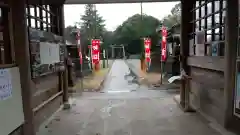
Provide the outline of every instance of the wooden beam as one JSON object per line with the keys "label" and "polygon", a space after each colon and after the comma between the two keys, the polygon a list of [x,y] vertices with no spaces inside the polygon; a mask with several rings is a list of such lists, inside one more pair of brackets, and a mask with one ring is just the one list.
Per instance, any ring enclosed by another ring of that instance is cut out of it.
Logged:
{"label": "wooden beam", "polygon": [[220,71],[224,71],[224,66],[225,66],[224,64],[225,60],[224,62],[224,57],[220,57],[206,56],[191,56],[187,58],[187,62],[188,66],[191,66],[201,68],[213,70]]}
{"label": "wooden beam", "polygon": [[50,11],[53,12],[56,16],[51,15],[51,19],[53,22],[54,26],[52,28],[51,26],[51,31],[55,34],[59,32],[58,30],[59,30],[58,24],[58,20],[59,16],[58,15],[58,11],[57,6],[53,5],[50,5]]}
{"label": "wooden beam", "polygon": [[[189,33],[193,32],[192,31],[192,26],[190,22],[191,21],[193,16],[191,10],[194,8],[195,0],[190,1],[190,2],[187,0],[181,0],[181,5],[182,9],[181,14],[181,35],[180,39],[181,45],[180,43],[181,61],[181,69],[184,69],[187,74],[189,74],[189,68],[187,64],[187,58],[189,55],[189,39],[190,41]],[[186,105],[186,102],[188,102],[188,96],[185,95],[189,93],[187,92],[189,87],[185,85],[187,84],[186,81],[182,80],[181,85],[180,99],[180,103],[183,108],[185,108],[189,105]]]}
{"label": "wooden beam", "polygon": [[226,16],[225,35],[226,39],[225,40],[225,68],[224,75],[225,79],[224,96],[224,111],[225,115],[224,120],[224,126],[227,128],[237,127],[238,124],[235,123],[233,114],[234,114],[234,95],[235,88],[236,64],[238,40],[238,26],[239,22],[238,17],[239,19],[239,14],[238,9],[239,11],[239,5],[238,0],[227,0],[226,3]]}
{"label": "wooden beam", "polygon": [[35,113],[40,110],[52,101],[61,95],[62,95],[63,91],[61,91],[55,94],[45,101],[44,101],[39,105],[37,107],[33,108],[33,112]]}
{"label": "wooden beam", "polygon": [[[143,2],[141,3],[152,2],[174,2],[174,1],[176,2],[177,0],[65,0],[65,4],[100,4],[109,3],[107,4],[116,3],[138,3]],[[50,0],[53,1],[55,0]]]}
{"label": "wooden beam", "polygon": [[36,4],[40,4],[40,3],[44,5],[49,5],[62,4],[66,1],[64,0],[28,0],[28,4],[35,5]]}
{"label": "wooden beam", "polygon": [[[68,102],[69,95],[68,92],[68,74],[69,72],[67,66],[68,68],[67,63],[68,63],[67,60],[67,47],[65,47],[65,70],[63,74],[63,102],[66,102],[64,103]],[[64,32],[65,28],[64,11],[64,5],[62,4],[58,6],[59,11],[60,11],[58,15],[59,15],[59,33],[63,38],[64,40],[62,41],[65,41]]]}
{"label": "wooden beam", "polygon": [[[43,19],[43,10],[42,12],[41,8],[38,8],[39,12],[39,16],[40,20],[44,20]],[[44,30],[43,22],[41,21],[40,22],[40,30]],[[40,5],[40,7],[42,7],[43,6],[41,2]],[[29,15],[30,15],[30,14],[29,13]],[[37,19],[36,18],[36,20],[37,20]]]}
{"label": "wooden beam", "polygon": [[[13,60],[12,55],[13,57],[12,52],[12,48],[10,39],[10,35],[8,34],[10,34],[9,29],[10,31],[9,27],[10,29],[9,23],[10,25],[9,20],[9,9],[7,8],[2,8],[2,12],[3,22],[4,23],[3,26],[4,26],[3,29],[3,34],[4,46],[3,44],[4,48],[4,60],[5,62],[3,63],[11,64]],[[9,54],[11,54],[10,58],[9,55]]]}
{"label": "wooden beam", "polygon": [[31,83],[30,85],[31,78],[30,61],[29,46],[26,21],[26,1],[24,0],[12,0],[11,3],[13,27],[14,48],[16,60],[16,63],[19,67],[20,74],[20,78],[22,93],[23,107],[25,122],[23,126],[24,134],[25,135],[35,135],[34,123],[33,122],[32,102],[31,100],[32,96]]}

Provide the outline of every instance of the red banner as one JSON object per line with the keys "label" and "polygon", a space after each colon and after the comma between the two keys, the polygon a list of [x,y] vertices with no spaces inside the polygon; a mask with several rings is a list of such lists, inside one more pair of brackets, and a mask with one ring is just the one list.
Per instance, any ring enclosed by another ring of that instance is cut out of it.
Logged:
{"label": "red banner", "polygon": [[144,42],[145,52],[145,58],[147,62],[150,62],[151,58],[150,56],[152,55],[149,53],[151,53],[150,49],[151,45],[151,39],[147,38],[144,38]]}
{"label": "red banner", "polygon": [[98,39],[92,39],[92,61],[94,64],[98,64],[100,60],[100,56],[99,58],[100,54],[100,40]]}
{"label": "red banner", "polygon": [[167,44],[167,31],[165,27],[163,25],[162,30],[162,37],[161,52],[161,59],[162,61],[166,61],[167,57],[167,50],[166,52]]}

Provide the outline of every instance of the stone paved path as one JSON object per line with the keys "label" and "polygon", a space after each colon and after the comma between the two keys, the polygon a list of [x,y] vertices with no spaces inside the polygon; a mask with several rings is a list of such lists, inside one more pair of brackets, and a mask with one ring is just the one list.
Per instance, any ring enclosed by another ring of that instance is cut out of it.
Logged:
{"label": "stone paved path", "polygon": [[108,93],[119,92],[129,92],[138,88],[138,84],[134,83],[133,82],[134,77],[131,75],[130,70],[128,66],[125,62],[124,60],[116,60],[113,64],[111,69],[108,75],[106,81],[105,79],[104,87],[103,91]]}
{"label": "stone paved path", "polygon": [[[54,116],[52,121],[45,127],[40,129],[38,135],[221,135],[219,133],[210,127],[208,122],[202,119],[196,113],[183,113],[178,107],[173,100],[174,94],[167,91],[139,90],[131,92],[126,92],[125,88],[133,88],[134,85],[130,83],[130,85],[124,81],[124,77],[128,72],[127,66],[123,64],[123,61],[115,61],[111,70],[116,72],[109,73],[109,77],[105,85],[104,93],[83,93],[82,97],[77,97],[71,110],[64,110],[59,112]],[[122,88],[123,92],[106,92],[109,91],[121,91]]]}

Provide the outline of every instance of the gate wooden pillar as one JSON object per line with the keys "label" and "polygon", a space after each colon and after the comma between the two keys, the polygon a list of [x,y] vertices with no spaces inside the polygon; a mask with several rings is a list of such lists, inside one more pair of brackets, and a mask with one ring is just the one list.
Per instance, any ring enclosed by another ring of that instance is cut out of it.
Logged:
{"label": "gate wooden pillar", "polygon": [[26,9],[25,4],[26,6],[26,1],[24,0],[11,0],[12,24],[13,22],[13,32],[14,48],[16,63],[19,68],[20,74],[20,80],[22,92],[23,109],[24,113],[25,122],[23,126],[23,134],[26,135],[35,135],[34,124],[33,120],[34,118],[32,108],[32,98],[31,81],[30,56],[29,51],[28,34],[26,22]]}
{"label": "gate wooden pillar", "polygon": [[[64,105],[67,105],[64,107],[68,108],[69,106],[68,101],[69,97],[68,90],[68,74],[69,72],[67,66],[68,65],[67,58],[68,56],[67,49],[65,46],[65,69],[63,77],[63,99]],[[58,5],[59,9],[59,33],[63,38],[64,42],[65,40],[64,33],[65,27],[64,12],[64,4],[60,4]]]}
{"label": "gate wooden pillar", "polygon": [[[181,42],[180,46],[181,58],[181,62],[180,67],[185,70],[185,71],[188,75],[189,71],[189,68],[187,64],[187,58],[189,55],[189,41],[191,37],[190,34],[192,31],[192,25],[189,23],[193,20],[193,16],[191,10],[194,8],[195,0],[190,0],[192,1],[186,0],[181,0],[181,5],[182,9],[181,14],[181,31],[180,42]],[[188,98],[189,92],[188,88],[190,88],[186,85],[189,85],[183,80],[182,79],[181,86],[180,99],[180,103],[182,107],[182,108],[187,109],[185,108],[189,106],[187,104],[186,106],[186,101]]]}
{"label": "gate wooden pillar", "polygon": [[[239,0],[227,0],[226,3],[226,15],[225,36],[225,64],[224,77],[225,81],[224,90],[224,110],[225,116],[224,121],[224,125],[226,128],[230,128],[239,129],[236,119],[234,115],[234,94],[235,88],[236,64],[238,40],[238,29],[239,19],[238,21],[239,15]],[[239,124],[239,119],[238,122]]]}

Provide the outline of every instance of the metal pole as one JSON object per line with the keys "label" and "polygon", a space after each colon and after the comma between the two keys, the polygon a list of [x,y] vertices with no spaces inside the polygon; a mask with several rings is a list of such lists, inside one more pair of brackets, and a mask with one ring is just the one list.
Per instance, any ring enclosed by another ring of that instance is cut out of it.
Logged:
{"label": "metal pole", "polygon": [[105,49],[103,49],[103,68],[105,68],[105,61],[106,55],[105,56],[105,52],[106,54]]}
{"label": "metal pole", "polygon": [[115,54],[115,49],[112,45],[112,57],[114,60]]}
{"label": "metal pole", "polygon": [[93,72],[95,72],[95,70],[94,66],[95,66],[93,62],[92,55],[92,44],[91,47],[91,51],[90,49],[91,53],[91,67]]}
{"label": "metal pole", "polygon": [[113,47],[111,45],[111,53],[113,59]]}
{"label": "metal pole", "polygon": [[109,67],[108,56],[108,48],[106,53],[107,55],[107,69]]}
{"label": "metal pole", "polygon": [[145,62],[144,47],[142,42],[144,41],[142,41],[143,37],[142,33],[143,23],[143,11],[142,2],[140,3],[141,11],[141,25],[140,29],[141,35],[141,40],[140,38],[141,42],[141,59],[140,57],[141,63],[141,70],[144,71],[145,71]]}
{"label": "metal pole", "polygon": [[161,59],[161,72],[160,77],[161,75],[160,84],[162,84],[163,74],[163,61]]}
{"label": "metal pole", "polygon": [[96,20],[97,22],[96,17],[96,4],[94,4],[94,38],[97,38],[97,23]]}
{"label": "metal pole", "polygon": [[78,29],[77,34],[77,45],[79,49],[80,57],[80,62],[81,60],[80,67],[80,74],[81,78],[80,79],[81,87],[80,88],[82,93],[83,89],[83,65],[82,50],[82,46],[80,42],[80,32]]}
{"label": "metal pole", "polygon": [[[83,58],[81,58],[82,60],[81,67],[80,65],[81,78],[81,92],[83,92]],[[80,47],[79,45],[81,53],[82,56],[82,45],[80,43]]]}
{"label": "metal pole", "polygon": [[125,60],[125,50],[124,46],[122,46],[123,48],[122,47],[123,51],[123,56]]}
{"label": "metal pole", "polygon": [[81,88],[80,86],[81,91],[83,91],[83,70],[82,72],[83,68],[83,65],[82,67],[83,63],[82,52],[82,47],[80,39],[80,29],[79,31],[76,27],[76,38],[77,44],[76,42],[77,45],[79,58],[80,68],[80,75],[81,79],[80,77]]}
{"label": "metal pole", "polygon": [[[92,34],[88,37],[91,37],[88,39],[90,42],[90,48],[89,52],[90,50],[90,56],[89,54],[90,58],[90,68],[91,72],[93,72],[93,68],[94,64],[93,66],[92,55]],[[92,30],[90,30],[91,32],[92,33]]]}
{"label": "metal pole", "polygon": [[[143,15],[142,17],[143,11],[142,6],[142,2],[140,3],[141,9],[141,20],[143,20]],[[142,24],[142,23],[141,22],[141,24]]]}

